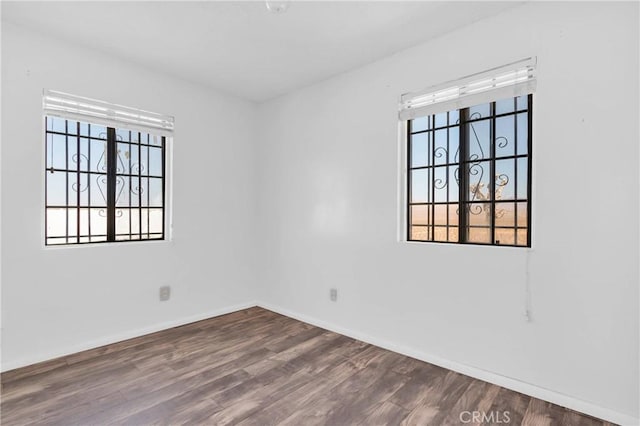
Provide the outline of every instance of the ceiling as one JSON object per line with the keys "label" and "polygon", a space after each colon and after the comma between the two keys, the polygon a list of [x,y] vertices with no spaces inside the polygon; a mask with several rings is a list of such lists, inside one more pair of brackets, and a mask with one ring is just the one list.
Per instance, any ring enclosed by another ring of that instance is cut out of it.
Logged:
{"label": "ceiling", "polygon": [[264,101],[358,67],[500,12],[515,5],[511,2],[479,2],[359,1],[355,2],[291,1],[287,11],[279,15],[269,12],[264,1],[218,2],[214,1],[104,2],[99,1],[81,2],[21,2],[1,1],[2,19],[62,39],[111,54],[145,66],[256,102]]}

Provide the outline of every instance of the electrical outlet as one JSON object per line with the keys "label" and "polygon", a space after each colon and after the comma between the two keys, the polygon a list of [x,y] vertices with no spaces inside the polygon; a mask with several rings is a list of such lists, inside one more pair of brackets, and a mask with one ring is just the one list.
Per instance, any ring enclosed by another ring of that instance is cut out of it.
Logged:
{"label": "electrical outlet", "polygon": [[331,288],[330,291],[330,300],[334,302],[336,302],[337,301],[338,293],[337,289],[335,288]]}
{"label": "electrical outlet", "polygon": [[170,286],[161,286],[159,290],[159,295],[160,301],[166,301],[170,299],[170,296],[171,290]]}

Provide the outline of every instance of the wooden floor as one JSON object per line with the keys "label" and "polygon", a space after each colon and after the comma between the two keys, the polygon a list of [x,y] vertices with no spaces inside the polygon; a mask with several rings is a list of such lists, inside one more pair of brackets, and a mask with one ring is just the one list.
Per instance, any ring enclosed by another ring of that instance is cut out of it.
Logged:
{"label": "wooden floor", "polygon": [[44,424],[48,425],[165,424],[316,425],[383,425],[461,425],[484,413],[487,424],[534,425],[601,425],[606,423],[551,404],[300,322],[260,308],[252,308],[231,314],[175,328],[2,374],[1,425]]}

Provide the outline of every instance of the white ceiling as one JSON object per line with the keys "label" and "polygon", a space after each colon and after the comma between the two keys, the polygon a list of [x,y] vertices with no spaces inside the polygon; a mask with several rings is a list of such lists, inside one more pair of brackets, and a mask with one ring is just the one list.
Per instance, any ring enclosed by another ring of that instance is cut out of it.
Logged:
{"label": "white ceiling", "polygon": [[212,2],[163,1],[159,2],[14,2],[2,1],[2,19],[63,39],[92,48],[253,101],[264,101],[371,62],[514,6],[513,2],[376,2],[327,2],[292,1],[286,13],[276,14],[267,11],[264,1]]}

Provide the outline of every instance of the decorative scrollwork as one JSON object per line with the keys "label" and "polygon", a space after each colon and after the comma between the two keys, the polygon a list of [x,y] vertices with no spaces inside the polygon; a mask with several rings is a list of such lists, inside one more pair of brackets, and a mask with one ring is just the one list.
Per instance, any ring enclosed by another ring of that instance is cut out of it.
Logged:
{"label": "decorative scrollwork", "polygon": [[80,166],[82,166],[82,162],[84,161],[86,166],[87,162],[88,164],[88,159],[86,155],[82,154],[78,155],[77,153],[72,156],[72,161],[77,164],[80,162]]}
{"label": "decorative scrollwork", "polygon": [[484,175],[484,168],[480,163],[474,163],[469,166],[468,171],[469,176],[477,176],[477,182],[470,184],[470,189],[472,196],[470,201],[481,200],[485,200],[489,198],[482,192],[485,183],[481,183]]}
{"label": "decorative scrollwork", "polygon": [[[107,216],[107,212],[105,208],[103,208],[98,211],[98,215],[101,217],[105,217]],[[116,209],[115,214],[116,217],[119,218],[123,216],[123,212],[122,209]]]}
{"label": "decorative scrollwork", "polygon": [[505,187],[508,183],[509,181],[509,177],[505,174],[500,174],[495,176],[495,189],[494,196],[496,200],[500,200],[502,197],[502,193]]}
{"label": "decorative scrollwork", "polygon": [[437,158],[442,158],[444,157],[446,159],[448,152],[446,148],[442,147],[437,147],[434,151],[434,157]]}
{"label": "decorative scrollwork", "polygon": [[481,204],[472,204],[468,206],[468,210],[470,214],[474,215],[478,215],[482,213],[487,210],[485,209],[489,208],[489,206]]}
{"label": "decorative scrollwork", "polygon": [[[106,194],[107,190],[107,176],[101,175],[96,177],[96,182],[101,195],[104,201],[107,202],[107,198]],[[125,184],[124,177],[120,176],[116,176],[116,203],[117,203],[124,189]]]}
{"label": "decorative scrollwork", "polygon": [[78,192],[86,192],[89,186],[88,184],[83,187],[81,186],[83,185],[78,185],[78,182],[74,182],[71,186],[72,186],[72,190],[77,193]]}
{"label": "decorative scrollwork", "polygon": [[[88,158],[86,155],[82,154],[77,154],[77,153],[72,156],[72,162],[77,163],[81,169],[83,161],[86,166],[88,163]],[[79,186],[78,182],[74,182],[71,186],[73,191],[77,193],[78,192],[84,192],[88,189],[89,185],[88,182],[84,187],[80,184]]]}
{"label": "decorative scrollwork", "polygon": [[97,169],[97,171],[107,172],[106,151],[106,144],[99,158],[96,165]]}
{"label": "decorative scrollwork", "polygon": [[107,177],[102,175],[100,175],[96,177],[96,183],[102,197],[106,204],[107,199],[106,192],[107,181]]}
{"label": "decorative scrollwork", "polygon": [[[500,148],[505,148],[508,144],[509,142],[507,138],[503,136],[502,136],[495,138],[497,145],[497,147]],[[498,142],[499,141],[501,142]]]}
{"label": "decorative scrollwork", "polygon": [[143,164],[137,163],[135,163],[131,165],[131,174],[144,174],[145,172],[145,167]]}
{"label": "decorative scrollwork", "polygon": [[[469,160],[474,161],[485,158],[485,154],[483,149],[482,144],[475,128],[475,124],[470,122],[469,126],[473,134],[475,140],[478,146],[480,153],[480,155],[476,154],[473,154],[469,156]],[[468,118],[472,119],[476,118],[480,118],[482,116],[478,113],[474,113]]]}
{"label": "decorative scrollwork", "polygon": [[116,199],[116,203],[117,203],[124,189],[124,184],[125,182],[123,177],[119,176],[117,176],[116,181],[116,186],[119,187],[119,190],[117,190]]}
{"label": "decorative scrollwork", "polygon": [[509,181],[509,179],[508,175],[504,174],[499,174],[495,176],[496,182],[496,186],[503,187],[507,185]]}
{"label": "decorative scrollwork", "polygon": [[140,195],[144,193],[144,187],[138,186],[132,186],[130,192],[135,195]]}
{"label": "decorative scrollwork", "polygon": [[480,156],[477,154],[470,154],[469,157],[469,161],[477,162],[481,160]]}
{"label": "decorative scrollwork", "polygon": [[[485,184],[480,182],[482,178],[481,176],[477,183],[470,185],[470,190],[472,194],[472,201],[476,200],[481,201],[491,201],[489,188],[485,190]],[[509,182],[509,177],[505,174],[498,174],[495,177],[494,185],[495,183],[494,200],[501,200],[503,190]],[[490,205],[485,203],[472,205],[468,209],[471,214],[478,215],[484,211],[487,215],[490,215]],[[483,170],[473,170],[473,168],[479,164],[476,163],[470,167],[469,174],[472,175],[483,174]],[[504,216],[506,210],[498,207],[495,212],[495,217],[500,218]]]}

